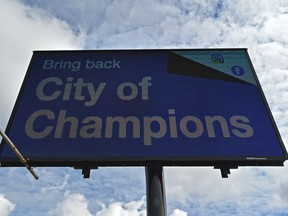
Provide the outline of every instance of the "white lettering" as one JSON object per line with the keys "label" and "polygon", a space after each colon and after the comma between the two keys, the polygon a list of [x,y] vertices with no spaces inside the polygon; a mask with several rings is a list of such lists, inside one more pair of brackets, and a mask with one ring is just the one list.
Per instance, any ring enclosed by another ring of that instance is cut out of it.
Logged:
{"label": "white lettering", "polygon": [[142,86],[142,100],[148,100],[148,86],[152,86],[152,83],[148,81],[151,81],[151,77],[144,77],[140,83],[138,84],[141,88]]}
{"label": "white lettering", "polygon": [[[57,99],[61,99],[64,101],[69,101],[74,95],[74,99],[78,101],[84,101],[84,105],[87,107],[93,106],[97,103],[101,96],[105,88],[106,83],[100,83],[96,89],[94,83],[84,82],[84,79],[78,78],[73,84],[73,77],[68,77],[65,84],[60,78],[56,77],[48,77],[39,83],[36,89],[36,95],[40,100],[45,101],[52,101]],[[86,91],[89,94],[85,94]]]}
{"label": "white lettering", "polygon": [[51,120],[55,119],[55,116],[53,112],[49,110],[38,110],[31,115],[26,122],[25,127],[25,131],[28,137],[32,138],[33,139],[39,139],[47,137],[52,131],[53,130],[53,126],[46,126],[45,128],[41,129],[37,128],[38,131],[36,131],[35,121],[40,119],[41,118],[43,122],[43,117],[45,117],[45,122],[46,120],[46,119]]}
{"label": "white lettering", "polygon": [[248,123],[250,122],[248,118],[244,116],[232,116],[230,119],[230,121],[231,125],[238,129],[232,129],[232,133],[238,137],[243,138],[248,138],[252,136],[253,136],[254,132],[252,127],[251,126],[246,123]]}
{"label": "white lettering", "polygon": [[138,118],[133,116],[130,116],[126,118],[118,116],[114,117],[107,117],[106,120],[106,124],[105,137],[108,138],[112,138],[113,132],[113,126],[114,122],[118,122],[119,128],[119,138],[126,138],[127,127],[127,123],[130,122],[132,123],[133,133],[132,137],[135,138],[139,138],[140,136],[140,122]]}
{"label": "white lettering", "polygon": [[220,116],[205,116],[205,119],[207,128],[208,136],[211,137],[216,137],[215,130],[215,123],[219,123],[216,125],[220,125],[222,132],[223,136],[226,137],[230,137],[230,134],[229,129],[227,123],[227,122],[224,117]]}
{"label": "white lettering", "polygon": [[[169,116],[170,133],[170,136],[173,138],[177,138],[178,136],[178,134],[176,122],[176,117],[174,116]],[[175,115],[175,110],[173,109],[169,109],[168,112],[169,115]]]}
{"label": "white lettering", "polygon": [[54,90],[53,84],[57,86],[62,86],[63,84],[62,80],[56,77],[50,77],[41,81],[38,85],[36,89],[36,95],[38,98],[39,99],[43,101],[51,101],[57,99],[61,93],[61,91],[57,90],[52,91],[50,94],[46,93],[45,95],[44,90],[44,89],[47,85],[51,84]]}
{"label": "white lettering", "polygon": [[[86,118],[81,122],[88,125],[84,125],[80,130],[80,136],[83,138],[101,138],[102,126],[102,119],[99,117],[95,116],[91,116]],[[87,124],[90,123],[92,124]]]}
{"label": "white lettering", "polygon": [[65,61],[62,59],[59,61],[55,61],[52,59],[46,59],[44,62],[42,69],[47,70],[52,70],[50,69],[58,70],[62,70],[66,69],[74,71],[74,72],[79,71],[81,66],[81,62],[79,61],[72,62],[70,61]]}
{"label": "white lettering", "polygon": [[[136,85],[136,84],[129,82],[124,82],[119,85],[117,89],[117,94],[120,99],[125,100],[132,100],[136,98],[138,94],[138,88]],[[149,77],[145,77],[141,79],[143,80],[137,84],[141,87],[142,99],[143,100],[147,100],[149,99],[148,88],[150,86],[152,86],[152,83],[148,81],[151,81],[151,77],[147,76]]]}
{"label": "white lettering", "polygon": [[[72,116],[66,117],[66,110],[61,110],[59,113],[58,119],[57,121],[55,135],[54,137],[57,138],[61,138],[63,134],[65,124],[66,125],[67,125],[69,133],[69,138],[76,138],[77,134],[78,123],[78,119],[74,116]],[[70,124],[70,129],[69,127]]]}
{"label": "white lettering", "polygon": [[[166,123],[164,119],[158,116],[153,116],[151,117],[144,117],[144,145],[151,145],[152,143],[152,139],[150,138],[159,138],[163,137],[166,133],[167,129],[167,127]],[[158,127],[158,131],[157,129]]]}
{"label": "white lettering", "polygon": [[[152,144],[154,139],[169,138],[179,138],[184,137],[192,139],[196,139],[205,136],[210,139],[225,138],[229,138],[233,135],[239,139],[252,137],[255,134],[248,118],[244,116],[238,115],[231,116],[227,122],[224,117],[219,115],[211,116],[204,116],[204,121],[197,117],[190,115],[181,117],[178,122],[176,115],[175,109],[168,109],[168,115],[164,118],[157,116],[145,116],[141,119],[135,116],[129,116],[125,117],[121,116],[107,116],[105,120],[98,116],[88,116],[80,120],[77,116],[69,115],[67,110],[60,110],[58,114],[48,110],[39,110],[30,115],[25,124],[25,131],[28,137],[35,139],[41,139],[47,137],[59,139],[65,137],[70,139],[74,139],[79,137],[87,139],[106,139],[113,138],[126,139],[127,137],[140,139],[142,134],[143,144],[148,146]],[[180,130],[177,130],[178,125]]]}
{"label": "white lettering", "polygon": [[[204,130],[203,125],[200,119],[194,116],[186,116],[182,118],[180,122],[180,128],[182,133],[187,137],[191,138],[195,138],[199,137],[203,134]],[[194,123],[192,124],[196,126],[195,127],[194,131],[189,130],[188,126],[188,122]]]}
{"label": "white lettering", "polygon": [[120,69],[121,67],[120,65],[121,61],[115,59],[108,61],[110,60],[106,61],[95,61],[95,62],[88,59],[86,61],[86,69]]}
{"label": "white lettering", "polygon": [[[125,82],[125,83],[120,84],[117,89],[117,94],[120,99],[125,100],[131,100],[135,99],[138,94],[138,90],[137,86],[133,83],[129,82]],[[126,92],[125,90],[126,88]]]}

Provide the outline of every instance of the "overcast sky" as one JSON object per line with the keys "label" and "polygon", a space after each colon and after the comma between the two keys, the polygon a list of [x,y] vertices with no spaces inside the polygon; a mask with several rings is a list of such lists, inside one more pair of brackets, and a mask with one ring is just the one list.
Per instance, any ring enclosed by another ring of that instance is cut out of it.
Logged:
{"label": "overcast sky", "polygon": [[[5,129],[31,57],[33,50],[78,49],[154,48],[205,48],[236,47],[247,48],[284,142],[287,144],[288,120],[288,0],[233,0],[229,1],[215,0],[104,0],[97,1],[89,0],[51,0],[47,1],[37,0],[0,0],[0,76],[0,128]],[[24,168],[0,168],[0,216],[36,215],[53,216],[106,216],[110,215],[129,216],[144,216],[146,211],[144,168],[138,168],[100,168],[96,171],[92,171],[90,179],[82,179],[81,171],[70,168],[35,168],[40,178],[37,182]],[[165,177],[168,211],[168,216],[209,215],[288,215],[288,171],[287,167],[247,168],[234,169],[228,179],[222,179],[219,171],[212,168],[165,168]]]}

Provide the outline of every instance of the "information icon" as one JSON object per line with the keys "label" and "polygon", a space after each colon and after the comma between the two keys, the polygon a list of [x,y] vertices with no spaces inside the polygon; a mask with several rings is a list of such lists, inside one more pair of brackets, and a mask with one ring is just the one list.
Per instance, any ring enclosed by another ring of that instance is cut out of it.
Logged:
{"label": "information icon", "polygon": [[239,66],[235,65],[237,66],[232,66],[231,71],[234,75],[239,76],[241,76],[245,74],[245,70],[240,66]]}

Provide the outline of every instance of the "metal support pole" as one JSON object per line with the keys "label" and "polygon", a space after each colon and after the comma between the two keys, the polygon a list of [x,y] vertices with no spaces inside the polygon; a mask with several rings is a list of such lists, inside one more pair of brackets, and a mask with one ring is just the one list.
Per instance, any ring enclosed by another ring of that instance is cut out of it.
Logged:
{"label": "metal support pole", "polygon": [[5,133],[0,129],[0,134],[6,142],[14,152],[20,160],[25,166],[37,181],[39,178],[36,173],[35,173],[33,169],[29,164],[28,162],[19,151],[13,143]]}
{"label": "metal support pole", "polygon": [[147,166],[145,170],[146,174],[146,192],[147,212],[147,216],[166,216],[166,202],[164,182],[163,167],[161,166]]}

